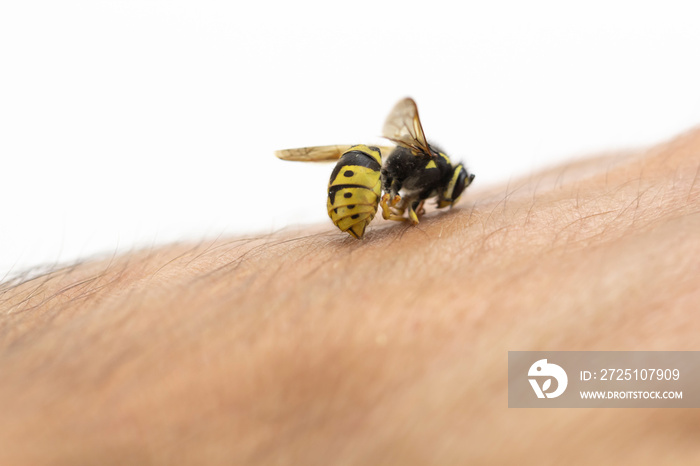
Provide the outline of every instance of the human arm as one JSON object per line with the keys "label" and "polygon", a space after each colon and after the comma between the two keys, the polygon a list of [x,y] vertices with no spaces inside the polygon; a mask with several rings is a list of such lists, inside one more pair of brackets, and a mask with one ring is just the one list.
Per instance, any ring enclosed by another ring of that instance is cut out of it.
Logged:
{"label": "human arm", "polygon": [[0,298],[0,458],[3,464],[22,463],[182,463],[295,464],[534,462],[620,460],[636,455],[641,463],[693,459],[696,417],[690,410],[512,410],[507,408],[507,350],[697,350],[700,321],[696,316],[700,293],[700,132],[695,131],[647,151],[601,157],[567,164],[491,190],[471,187],[458,207],[448,212],[429,211],[417,227],[381,221],[359,242],[327,225],[269,235],[166,246],[67,267],[19,284],[4,284]]}

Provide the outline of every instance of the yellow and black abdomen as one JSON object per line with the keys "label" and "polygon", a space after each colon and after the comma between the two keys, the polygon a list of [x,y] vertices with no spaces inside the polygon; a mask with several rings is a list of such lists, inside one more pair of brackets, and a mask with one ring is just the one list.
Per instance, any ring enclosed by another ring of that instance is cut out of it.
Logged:
{"label": "yellow and black abdomen", "polygon": [[380,171],[382,162],[380,150],[375,146],[357,145],[352,147],[341,156],[331,175],[328,188],[328,198],[327,205],[328,213],[333,222],[340,230],[348,233],[358,239],[362,239],[366,227],[376,214],[381,193]]}

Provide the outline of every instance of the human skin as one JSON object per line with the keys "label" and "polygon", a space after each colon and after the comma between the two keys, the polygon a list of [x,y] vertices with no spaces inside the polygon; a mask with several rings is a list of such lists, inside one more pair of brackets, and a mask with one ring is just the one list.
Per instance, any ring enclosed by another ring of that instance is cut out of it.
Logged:
{"label": "human skin", "polygon": [[19,283],[5,283],[0,289],[0,464],[470,464],[489,463],[578,464],[621,464],[698,463],[700,418],[693,409],[508,409],[507,404],[507,351],[512,350],[698,350],[700,341],[700,131],[693,131],[649,150],[598,157],[564,165],[500,187],[479,188],[478,178],[454,210],[428,212],[417,226],[377,220],[361,242],[327,225],[263,236],[171,245],[74,265]]}

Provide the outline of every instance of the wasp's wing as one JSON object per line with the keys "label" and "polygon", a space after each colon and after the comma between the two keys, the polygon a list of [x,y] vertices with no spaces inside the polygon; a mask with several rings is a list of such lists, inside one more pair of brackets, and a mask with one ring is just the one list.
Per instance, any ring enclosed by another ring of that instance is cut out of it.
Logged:
{"label": "wasp's wing", "polygon": [[410,98],[404,98],[395,105],[385,122],[382,133],[383,137],[387,138],[398,145],[411,149],[414,153],[423,153],[432,156],[434,155],[427,143],[419,117],[418,110],[415,101]]}
{"label": "wasp's wing", "polygon": [[[281,150],[275,151],[275,155],[280,159],[292,161],[315,162],[333,161],[339,159],[342,155],[353,147],[352,145],[329,145],[327,146],[320,146]],[[391,152],[394,147],[388,146],[378,146],[380,150],[383,154],[387,154]]]}
{"label": "wasp's wing", "polygon": [[318,162],[338,160],[343,154],[345,152],[353,146],[350,145],[330,145],[326,146],[304,147],[303,148],[289,149],[275,151],[275,155],[280,159],[292,161]]}

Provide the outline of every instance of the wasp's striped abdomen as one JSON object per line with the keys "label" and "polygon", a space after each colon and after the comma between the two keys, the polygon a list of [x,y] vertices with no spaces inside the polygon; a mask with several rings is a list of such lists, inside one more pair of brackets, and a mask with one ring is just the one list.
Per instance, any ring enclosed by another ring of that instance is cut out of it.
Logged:
{"label": "wasp's striped abdomen", "polygon": [[357,145],[352,147],[341,156],[332,173],[329,182],[327,207],[329,216],[337,227],[358,239],[362,239],[366,227],[376,214],[381,193],[380,171],[381,167],[381,153],[377,147],[362,145]]}

